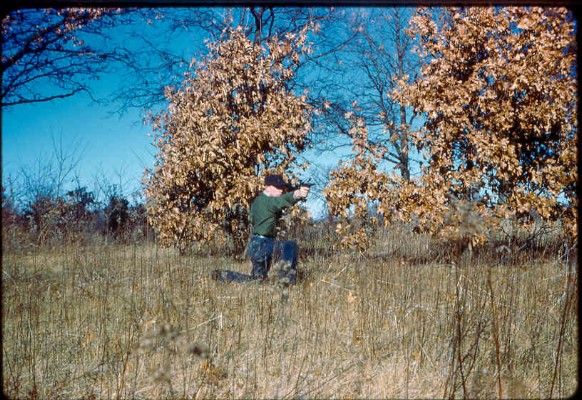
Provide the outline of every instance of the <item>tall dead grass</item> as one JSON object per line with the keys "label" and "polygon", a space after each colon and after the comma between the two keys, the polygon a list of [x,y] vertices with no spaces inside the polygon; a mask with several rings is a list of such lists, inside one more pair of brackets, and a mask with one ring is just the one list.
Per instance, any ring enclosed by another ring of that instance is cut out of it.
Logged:
{"label": "tall dead grass", "polygon": [[248,272],[250,265],[223,257],[185,256],[150,245],[64,247],[50,250],[6,251],[2,255],[3,315],[3,391],[10,398],[439,398],[471,397],[538,398],[571,396],[578,388],[577,273],[576,259],[565,253],[542,259],[508,263],[483,255],[463,256],[450,263],[428,238],[386,231],[378,237],[377,249],[368,256],[317,251],[302,258],[303,279],[287,290],[274,284],[224,284],[209,280],[211,269],[226,268]]}

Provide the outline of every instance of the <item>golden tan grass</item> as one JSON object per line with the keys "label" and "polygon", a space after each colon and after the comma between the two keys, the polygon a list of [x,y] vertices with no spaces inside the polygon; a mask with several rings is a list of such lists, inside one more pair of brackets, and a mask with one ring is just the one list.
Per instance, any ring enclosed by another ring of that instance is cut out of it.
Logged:
{"label": "golden tan grass", "polygon": [[577,270],[570,270],[563,259],[513,266],[495,265],[479,259],[453,266],[433,263],[419,264],[401,257],[368,258],[344,255],[306,259],[300,265],[307,277],[287,290],[272,284],[223,284],[209,280],[211,269],[226,268],[247,272],[250,265],[219,257],[184,256],[150,245],[122,246],[66,247],[56,250],[3,254],[3,390],[12,398],[382,398],[509,397],[533,398],[570,396],[577,387],[578,341],[576,303]]}

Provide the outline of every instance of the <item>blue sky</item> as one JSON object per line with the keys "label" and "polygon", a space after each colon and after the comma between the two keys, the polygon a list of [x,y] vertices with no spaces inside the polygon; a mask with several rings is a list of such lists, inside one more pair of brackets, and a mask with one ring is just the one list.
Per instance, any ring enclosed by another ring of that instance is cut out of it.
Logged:
{"label": "blue sky", "polygon": [[137,190],[145,167],[153,162],[154,149],[151,145],[151,138],[146,135],[152,130],[141,123],[141,118],[137,111],[131,111],[122,117],[112,114],[110,108],[98,105],[92,102],[85,96],[78,96],[46,103],[30,104],[9,107],[2,111],[2,156],[3,182],[11,175],[14,180],[24,168],[30,171],[49,162],[54,159],[54,142],[62,140],[63,150],[81,161],[75,175],[69,178],[78,178],[81,185],[93,190],[96,176],[108,176],[111,184],[121,185],[120,189],[125,195]]}

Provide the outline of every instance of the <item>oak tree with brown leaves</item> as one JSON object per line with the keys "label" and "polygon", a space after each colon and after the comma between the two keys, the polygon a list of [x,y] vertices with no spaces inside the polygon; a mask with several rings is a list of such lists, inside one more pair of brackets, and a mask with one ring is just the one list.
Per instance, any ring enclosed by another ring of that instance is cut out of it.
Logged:
{"label": "oak tree with brown leaves", "polygon": [[407,182],[396,175],[374,170],[374,153],[363,154],[352,163],[335,172],[328,193],[331,211],[341,215],[348,208],[375,201],[377,214],[387,223],[394,221],[415,222],[418,229],[451,237],[459,236],[482,242],[501,219],[525,217],[533,213],[546,220],[561,219],[572,238],[576,235],[576,183],[577,97],[575,32],[572,17],[565,8],[514,7],[498,8],[448,8],[436,18],[428,9],[421,9],[411,22],[410,32],[419,39],[419,55],[425,60],[420,77],[410,85],[406,80],[392,96],[426,115],[426,124],[413,135],[415,143],[424,153],[426,160],[420,177]]}
{"label": "oak tree with brown leaves", "polygon": [[156,145],[159,150],[153,170],[146,172],[147,209],[151,223],[157,228],[159,243],[177,246],[181,251],[196,242],[202,243],[212,240],[224,241],[228,237],[234,238],[239,250],[248,235],[246,211],[252,200],[262,188],[263,175],[268,172],[286,173],[296,163],[296,155],[308,145],[307,136],[310,130],[310,108],[306,102],[306,95],[295,95],[289,87],[294,77],[294,68],[300,60],[301,53],[308,50],[305,44],[305,32],[272,38],[264,45],[258,45],[249,40],[240,29],[226,31],[222,40],[209,44],[209,54],[200,61],[192,61],[193,69],[179,90],[166,89],[169,105],[167,111],[152,117],[153,126],[158,133]]}

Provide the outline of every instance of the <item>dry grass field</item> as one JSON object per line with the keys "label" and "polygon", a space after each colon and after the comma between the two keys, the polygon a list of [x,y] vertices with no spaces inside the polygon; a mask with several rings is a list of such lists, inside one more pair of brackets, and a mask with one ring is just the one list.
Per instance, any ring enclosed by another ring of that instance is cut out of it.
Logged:
{"label": "dry grass field", "polygon": [[185,255],[153,245],[94,245],[2,252],[3,392],[10,398],[66,399],[239,398],[560,398],[572,396],[578,388],[577,271],[575,257],[557,250],[552,256],[522,253],[509,262],[482,255],[464,256],[452,261],[431,253],[431,242],[395,234],[379,235],[376,250],[366,256],[337,252],[304,254],[300,264],[303,276],[297,285],[283,289],[273,282],[258,284],[226,284],[209,280],[211,269],[224,268],[248,272],[250,264],[219,256]]}

